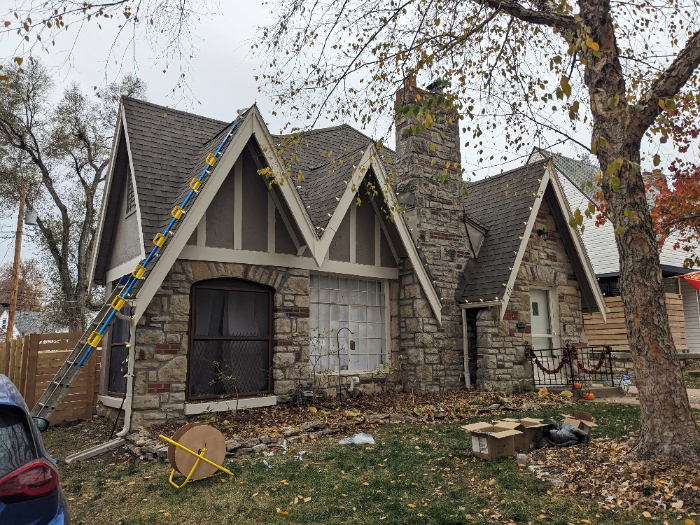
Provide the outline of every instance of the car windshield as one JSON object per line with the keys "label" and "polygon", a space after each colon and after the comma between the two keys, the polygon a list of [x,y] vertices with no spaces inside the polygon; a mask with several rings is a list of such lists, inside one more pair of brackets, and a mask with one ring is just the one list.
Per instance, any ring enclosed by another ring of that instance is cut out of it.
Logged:
{"label": "car windshield", "polygon": [[27,463],[38,458],[38,454],[26,414],[19,408],[7,405],[0,405],[0,459],[0,479]]}

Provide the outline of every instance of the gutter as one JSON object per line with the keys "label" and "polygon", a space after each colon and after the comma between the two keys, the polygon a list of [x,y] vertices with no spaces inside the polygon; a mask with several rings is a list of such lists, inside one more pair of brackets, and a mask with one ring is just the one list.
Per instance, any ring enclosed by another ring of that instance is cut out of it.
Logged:
{"label": "gutter", "polygon": [[[129,344],[129,354],[128,356],[126,390],[124,405],[124,425],[121,431],[117,433],[118,438],[122,438],[126,436],[130,429],[130,424],[132,408],[133,394],[133,384],[135,360],[135,330],[137,321],[134,316],[131,323],[131,332]],[[117,418],[120,416],[117,413]]]}

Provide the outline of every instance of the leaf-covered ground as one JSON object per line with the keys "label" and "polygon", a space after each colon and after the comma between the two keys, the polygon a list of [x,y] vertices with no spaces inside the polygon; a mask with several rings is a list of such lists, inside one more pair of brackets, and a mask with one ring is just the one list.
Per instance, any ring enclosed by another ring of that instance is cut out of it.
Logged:
{"label": "leaf-covered ground", "polygon": [[[425,523],[458,524],[464,523],[583,524],[681,523],[691,518],[692,508],[653,511],[646,519],[640,506],[630,510],[607,504],[603,507],[601,498],[564,488],[557,489],[528,472],[519,471],[513,459],[506,458],[488,462],[472,457],[467,434],[459,427],[469,420],[445,422],[434,421],[398,426],[385,425],[371,430],[377,443],[373,446],[338,446],[336,437],[298,445],[297,450],[306,450],[303,461],[294,461],[295,454],[277,454],[265,458],[273,468],[266,467],[261,456],[225,462],[236,476],[217,475],[191,484],[181,491],[168,485],[169,468],[161,463],[111,463],[109,458],[62,468],[62,483],[68,495],[75,523],[300,523],[317,524],[354,523]],[[637,406],[590,404],[581,408],[594,414],[600,424],[596,435],[620,438],[639,429],[639,410]],[[554,417],[562,409],[549,409],[512,414],[518,416]],[[576,455],[596,452],[599,441],[586,448],[565,450]],[[68,430],[78,437],[82,431],[79,425]],[[51,442],[49,450],[59,444]]]}

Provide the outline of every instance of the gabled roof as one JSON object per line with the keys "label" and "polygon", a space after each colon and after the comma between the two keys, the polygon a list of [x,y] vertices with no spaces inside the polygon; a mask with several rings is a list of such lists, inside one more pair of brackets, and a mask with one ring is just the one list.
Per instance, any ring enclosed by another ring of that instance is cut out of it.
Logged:
{"label": "gabled roof", "polygon": [[[157,105],[125,98],[122,103],[121,122],[136,183],[136,207],[146,252],[150,251],[153,237],[170,221],[170,213],[174,205],[178,205],[189,190],[189,181],[202,171],[206,155],[214,150],[231,128],[231,124],[165,108]],[[294,160],[305,179],[305,183],[296,183],[293,170],[291,180],[277,186],[316,263],[320,267],[327,255],[330,244],[365,175],[372,173],[390,210],[398,209],[393,192],[387,183],[387,168],[393,152],[379,151],[371,139],[347,126],[303,133]],[[147,268],[150,272],[146,282],[140,281],[134,317],[140,317],[207,209],[223,181],[245,148],[252,148],[256,162],[264,162],[276,175],[290,172],[277,155],[282,137],[272,137],[257,109],[254,105],[238,117],[233,135],[206,179],[196,199],[187,206],[185,217],[177,222],[161,256]],[[397,230],[438,321],[441,317],[441,302],[420,261],[419,255],[402,217],[396,212],[392,212]],[[113,166],[107,180],[96,240],[100,247],[98,254],[108,249],[109,240],[101,238],[109,208],[108,204]],[[341,146],[347,138],[351,145],[341,158],[328,154],[329,148]],[[116,160],[120,134],[116,134],[111,164]],[[91,266],[93,274],[100,255],[96,255]],[[322,211],[312,210],[317,205]]]}
{"label": "gabled roof", "polygon": [[[283,160],[289,164],[292,180],[315,228],[321,237],[336,208],[349,180],[368,147],[377,143],[373,139],[346,124],[289,135],[273,136],[281,150]],[[387,164],[393,160],[394,152],[383,147],[380,156]],[[296,174],[303,173],[303,180],[297,180]]]}
{"label": "gabled roof", "polygon": [[469,193],[464,199],[465,214],[482,224],[487,230],[480,252],[461,297],[457,298],[463,307],[476,307],[487,304],[500,306],[500,316],[503,318],[542,200],[547,199],[549,203],[582,293],[583,305],[589,312],[600,311],[605,319],[606,306],[590,262],[578,232],[567,225],[570,213],[556,172],[548,158],[496,176],[470,183],[467,188]]}
{"label": "gabled roof", "polygon": [[463,294],[462,301],[466,300],[471,303],[496,301],[502,299],[520,247],[537,193],[544,175],[546,161],[540,161],[496,176],[469,183],[467,187],[468,195],[463,200],[466,215],[484,226],[487,231],[474,268]]}
{"label": "gabled roof", "polygon": [[[561,185],[565,195],[567,203],[571,211],[578,209],[584,210],[589,202],[597,204],[593,197],[599,188],[595,181],[596,174],[600,171],[599,167],[545,150],[534,149],[528,162],[538,162],[545,158],[550,158],[560,177]],[[584,217],[584,224],[585,228],[581,235],[595,273],[599,276],[613,276],[619,274],[619,260],[613,226],[610,220],[600,226],[595,226],[595,218],[588,218]],[[670,235],[660,252],[660,263],[664,272],[675,273],[685,273],[691,270],[682,267],[687,253],[681,250],[674,250],[673,246],[678,240],[678,235]],[[647,201],[650,207],[654,204],[652,195],[647,191]]]}
{"label": "gabled roof", "polygon": [[124,124],[136,185],[144,242],[147,252],[150,248],[151,241],[157,232],[162,229],[164,218],[168,216],[178,197],[189,182],[204,149],[224,129],[228,131],[229,123],[175,110],[140,100],[123,97],[123,108]]}

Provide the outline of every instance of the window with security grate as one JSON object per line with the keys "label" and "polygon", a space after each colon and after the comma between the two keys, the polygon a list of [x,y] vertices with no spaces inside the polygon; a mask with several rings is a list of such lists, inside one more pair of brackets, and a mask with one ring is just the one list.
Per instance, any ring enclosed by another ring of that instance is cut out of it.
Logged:
{"label": "window with security grate", "polygon": [[224,278],[194,284],[191,295],[190,343],[188,379],[188,400],[267,394],[271,392],[271,380],[270,367],[272,351],[272,292],[269,288],[250,282]]}
{"label": "window with security grate", "polygon": [[[336,370],[372,370],[383,367],[387,360],[387,347],[385,316],[385,284],[381,281],[346,278],[334,276],[311,274],[310,279],[310,354],[317,371]],[[337,332],[344,327],[349,328],[353,333],[347,331]],[[351,349],[350,340],[355,340],[355,348]],[[340,356],[338,356],[338,338],[340,342]]]}

